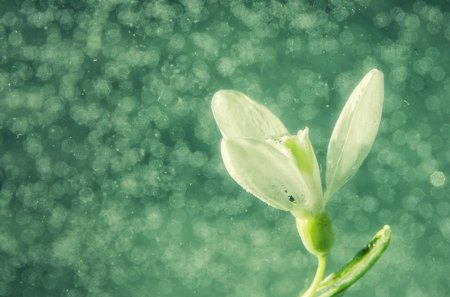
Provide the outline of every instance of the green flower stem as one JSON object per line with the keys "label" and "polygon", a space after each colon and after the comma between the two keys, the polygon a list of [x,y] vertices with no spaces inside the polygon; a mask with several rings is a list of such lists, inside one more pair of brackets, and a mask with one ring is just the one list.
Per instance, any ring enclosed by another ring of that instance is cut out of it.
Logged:
{"label": "green flower stem", "polygon": [[316,292],[319,297],[331,297],[339,294],[348,288],[358,280],[371,268],[384,252],[390,243],[391,235],[390,227],[387,225],[376,233],[370,242],[361,250],[356,254],[354,258],[345,265],[337,272],[331,274],[322,281],[318,287]]}
{"label": "green flower stem", "polygon": [[323,278],[326,266],[326,256],[324,255],[319,255],[317,256],[318,262],[318,264],[315,276],[313,281],[308,289],[304,294],[300,294],[299,297],[314,297],[314,295],[320,284]]}

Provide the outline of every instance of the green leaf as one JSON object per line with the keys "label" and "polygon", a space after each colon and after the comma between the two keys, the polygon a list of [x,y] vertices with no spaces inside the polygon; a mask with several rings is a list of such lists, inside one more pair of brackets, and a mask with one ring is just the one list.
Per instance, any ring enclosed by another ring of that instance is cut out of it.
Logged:
{"label": "green leaf", "polygon": [[390,243],[391,235],[390,227],[386,224],[382,229],[377,232],[369,243],[361,250],[356,254],[354,258],[345,265],[340,271],[331,274],[322,281],[317,291],[315,296],[320,297],[330,297],[335,296],[347,289],[359,279],[371,268],[384,252]]}

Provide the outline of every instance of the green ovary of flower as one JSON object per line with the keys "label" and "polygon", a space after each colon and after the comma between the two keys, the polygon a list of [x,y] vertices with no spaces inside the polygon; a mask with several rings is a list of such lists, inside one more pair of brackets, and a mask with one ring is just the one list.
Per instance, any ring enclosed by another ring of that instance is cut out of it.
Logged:
{"label": "green ovary of flower", "polygon": [[330,250],[332,246],[334,241],[334,237],[331,220],[327,213],[324,212],[305,219],[297,218],[296,223],[297,229],[301,237],[303,243],[306,249],[311,253],[317,256],[325,256]]}

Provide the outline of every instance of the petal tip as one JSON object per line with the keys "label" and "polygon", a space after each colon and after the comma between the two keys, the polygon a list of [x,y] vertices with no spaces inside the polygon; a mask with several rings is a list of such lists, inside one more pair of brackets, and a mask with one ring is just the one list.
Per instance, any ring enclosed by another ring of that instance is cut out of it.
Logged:
{"label": "petal tip", "polygon": [[213,94],[211,105],[214,116],[215,115],[225,108],[225,109],[231,105],[229,104],[234,104],[238,103],[241,98],[243,94],[237,91],[233,90],[222,89]]}
{"label": "petal tip", "polygon": [[221,102],[224,98],[226,94],[226,90],[220,90],[216,92],[215,92],[212,98],[211,104],[213,111]]}
{"label": "petal tip", "polygon": [[384,78],[384,73],[379,70],[375,68],[372,68],[367,74],[367,76],[371,79],[369,80],[374,80],[376,79],[380,81],[381,82],[383,82]]}

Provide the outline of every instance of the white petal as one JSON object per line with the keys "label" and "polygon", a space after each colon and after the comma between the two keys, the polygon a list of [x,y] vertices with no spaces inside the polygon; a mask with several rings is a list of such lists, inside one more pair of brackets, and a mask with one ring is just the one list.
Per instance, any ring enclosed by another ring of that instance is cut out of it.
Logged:
{"label": "white petal", "polygon": [[326,184],[327,188],[325,196],[327,200],[334,193],[357,171],[367,155],[372,146],[377,133],[381,117],[384,93],[383,73],[376,69],[371,69],[365,76],[353,91],[345,105],[337,121],[328,146],[327,161]]}
{"label": "white petal", "polygon": [[[308,154],[305,154],[306,160],[309,164],[310,172],[306,178],[304,174],[306,182],[311,190],[313,196],[323,200],[322,185],[321,183],[320,170],[312,144],[309,138],[309,131],[308,127],[304,127],[306,129],[298,131],[297,136],[298,142],[303,149]],[[320,204],[324,204],[323,202]]]}
{"label": "white petal", "polygon": [[311,199],[302,177],[292,160],[281,152],[268,143],[249,139],[235,139],[231,140],[223,139],[221,145],[222,157],[226,168],[235,181],[246,190],[254,195],[258,198],[271,206],[282,210],[291,211],[298,214],[307,211],[312,211],[316,206]]}
{"label": "white petal", "polygon": [[273,137],[280,137],[289,133],[281,121],[267,108],[251,99],[244,94],[233,90],[220,90],[214,94],[212,101],[212,109],[215,119],[224,138],[247,138],[264,140]]}
{"label": "white petal", "polygon": [[300,171],[305,182],[311,194],[311,199],[318,201],[317,204],[322,206],[324,205],[319,166],[315,154],[312,144],[309,138],[309,130],[307,127],[303,130],[299,130],[296,136],[290,136],[284,137],[280,140],[285,148],[283,152],[288,151],[287,156],[291,158],[294,163]]}

